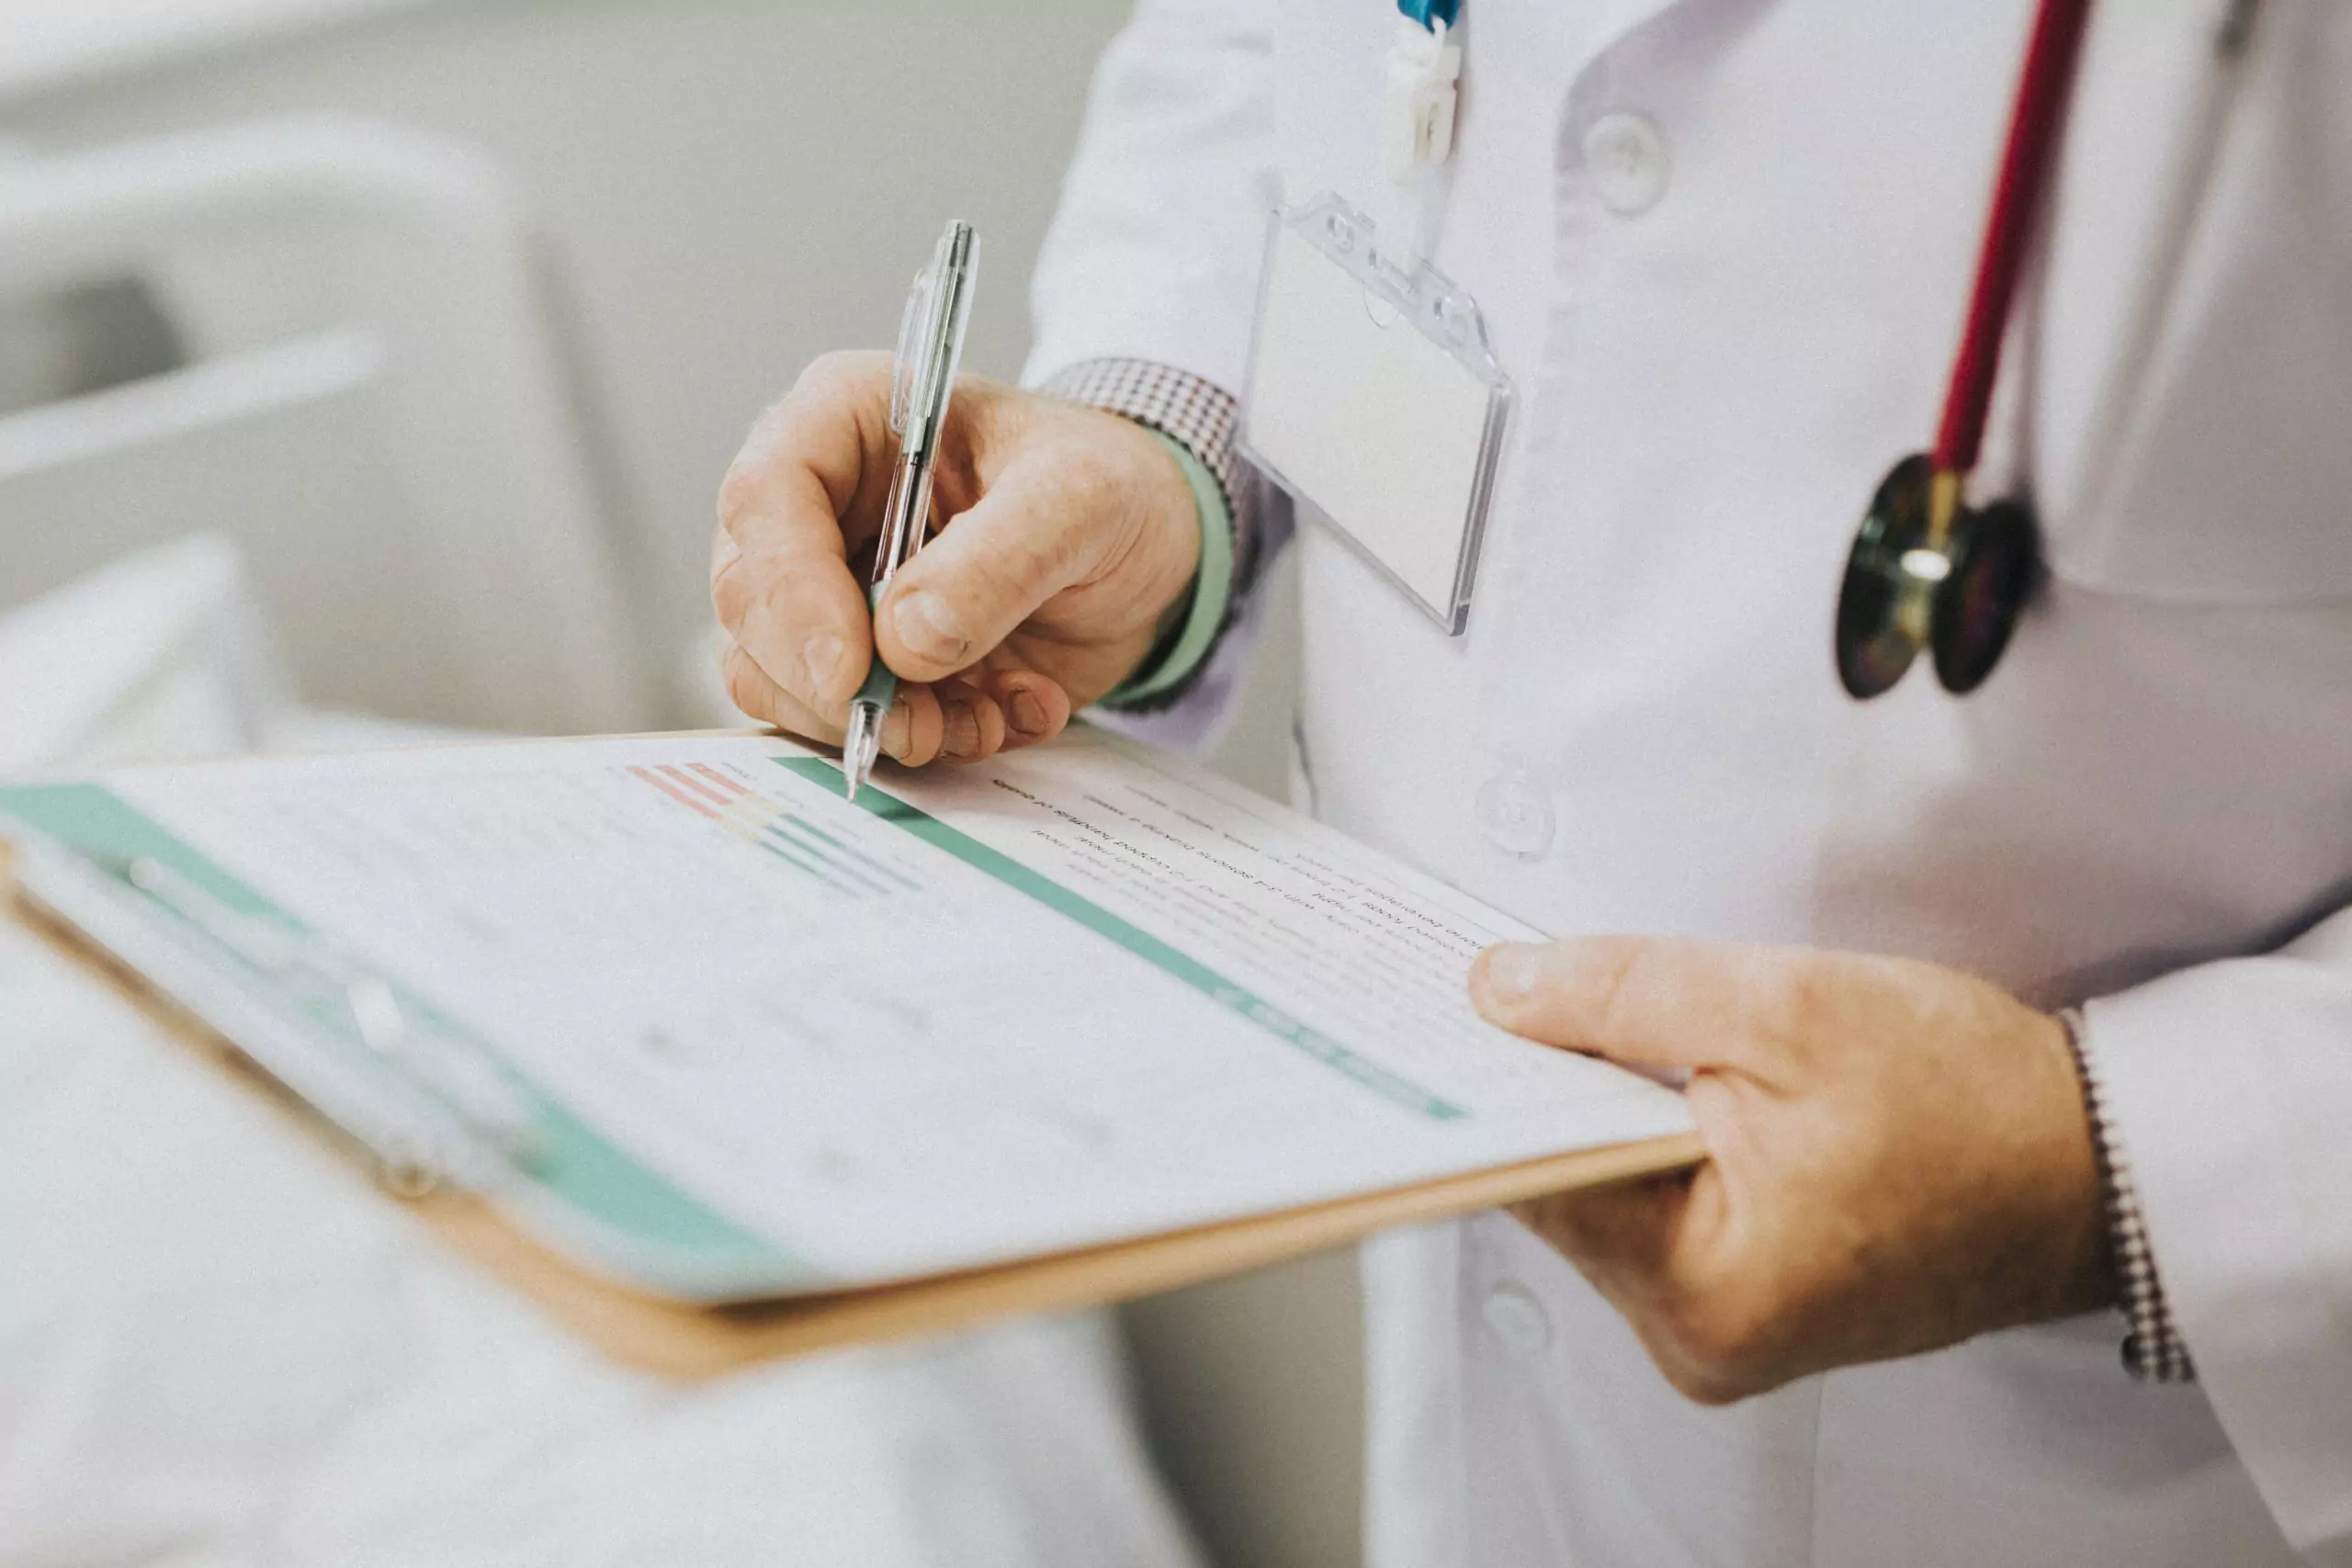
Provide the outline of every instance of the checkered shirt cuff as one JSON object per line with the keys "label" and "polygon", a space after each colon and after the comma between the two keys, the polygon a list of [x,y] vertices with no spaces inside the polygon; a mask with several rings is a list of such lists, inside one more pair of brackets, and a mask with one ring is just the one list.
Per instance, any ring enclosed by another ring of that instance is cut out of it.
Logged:
{"label": "checkered shirt cuff", "polygon": [[2076,1069],[2089,1122],[2120,1292],[2119,1307],[2127,1324],[2121,1352],[2124,1367],[2134,1380],[2174,1383],[2194,1380],[2196,1370],[2168,1307],[2126,1158],[2103,1091],[2094,1058],[2086,1043],[2084,1021],[2079,1010],[2068,1009],[2058,1013]]}
{"label": "checkered shirt cuff", "polygon": [[1233,597],[1237,605],[1255,581],[1259,561],[1260,481],[1237,450],[1239,408],[1235,397],[1207,379],[1162,363],[1136,358],[1113,357],[1081,361],[1060,371],[1038,387],[1043,393],[1107,410],[1160,431],[1190,450],[1216,480],[1231,521],[1234,547]]}

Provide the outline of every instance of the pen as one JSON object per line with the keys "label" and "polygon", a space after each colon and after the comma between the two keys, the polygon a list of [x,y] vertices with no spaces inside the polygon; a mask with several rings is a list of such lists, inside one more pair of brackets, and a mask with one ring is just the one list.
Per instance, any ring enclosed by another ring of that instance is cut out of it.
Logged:
{"label": "pen", "polygon": [[[931,263],[916,277],[902,320],[895,363],[888,426],[898,442],[868,594],[869,610],[877,607],[895,572],[918,550],[927,536],[933,474],[940,440],[963,344],[976,268],[976,236],[969,223],[950,221],[936,246]],[[880,655],[877,637],[865,681],[851,701],[842,761],[846,797],[852,800],[869,777],[878,751],[881,728],[896,695],[897,679]]]}

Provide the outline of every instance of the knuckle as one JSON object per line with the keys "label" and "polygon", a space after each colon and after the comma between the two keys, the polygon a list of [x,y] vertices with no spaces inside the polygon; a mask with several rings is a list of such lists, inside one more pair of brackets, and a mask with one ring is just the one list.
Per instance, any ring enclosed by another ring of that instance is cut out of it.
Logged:
{"label": "knuckle", "polygon": [[743,571],[739,569],[721,570],[712,581],[710,593],[713,608],[719,624],[731,633],[740,630],[747,617],[755,596]]}
{"label": "knuckle", "polygon": [[712,555],[709,578],[709,593],[712,604],[721,622],[731,629],[738,623],[748,605],[749,578],[741,552],[730,547],[729,536],[721,530]]}
{"label": "knuckle", "polygon": [[1823,966],[1807,953],[1795,952],[1768,953],[1746,980],[1755,1016],[1770,1034],[1786,1038],[1803,1038],[1832,1000],[1832,987]]}
{"label": "knuckle", "polygon": [[959,429],[968,448],[976,450],[992,447],[1009,449],[1020,446],[1039,428],[1039,410],[1057,405],[1056,400],[964,372],[956,378],[950,419]]}
{"label": "knuckle", "polygon": [[[1614,1034],[1624,1011],[1638,997],[1652,973],[1648,960],[1656,950],[1651,944],[1636,939],[1600,936],[1582,941],[1567,951],[1573,960],[1571,973],[1580,970],[1581,984],[1571,988],[1589,998],[1589,1015],[1600,1033]],[[1549,944],[1546,953],[1555,960],[1564,950],[1563,943]]]}
{"label": "knuckle", "polygon": [[773,687],[750,656],[740,645],[729,643],[722,657],[721,670],[724,684],[729,700],[747,716],[774,723]]}
{"label": "knuckle", "polygon": [[831,403],[865,392],[874,382],[877,362],[885,357],[868,350],[832,350],[820,355],[804,366],[786,400]]}
{"label": "knuckle", "polygon": [[728,536],[741,539],[746,525],[763,510],[768,479],[763,458],[756,440],[744,447],[729,468],[718,487],[716,508],[719,526]]}
{"label": "knuckle", "polygon": [[820,354],[806,364],[795,380],[788,396],[822,393],[840,385],[848,378],[850,351],[834,350]]}

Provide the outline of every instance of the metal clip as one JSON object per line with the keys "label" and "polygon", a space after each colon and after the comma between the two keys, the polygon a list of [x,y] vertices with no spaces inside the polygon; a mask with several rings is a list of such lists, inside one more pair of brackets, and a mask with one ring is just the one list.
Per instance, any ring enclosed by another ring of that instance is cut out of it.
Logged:
{"label": "metal clip", "polygon": [[1448,42],[1449,29],[1444,18],[1435,17],[1427,28],[1406,17],[1399,20],[1396,39],[1386,58],[1386,87],[1384,144],[1386,175],[1393,184],[1408,185],[1417,182],[1424,171],[1443,164],[1451,154],[1462,59],[1462,49]]}

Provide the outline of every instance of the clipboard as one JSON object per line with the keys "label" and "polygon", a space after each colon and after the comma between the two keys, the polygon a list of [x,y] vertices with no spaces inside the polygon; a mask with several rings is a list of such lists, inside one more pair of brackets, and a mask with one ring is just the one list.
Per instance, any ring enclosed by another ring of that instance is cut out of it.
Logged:
{"label": "clipboard", "polygon": [[[1294,1208],[963,1270],[869,1286],[698,1299],[662,1293],[559,1252],[499,1201],[460,1190],[413,1193],[384,1190],[453,1250],[522,1295],[612,1361],[680,1379],[712,1376],[766,1360],[860,1344],[954,1332],[1002,1317],[1109,1304],[1340,1247],[1387,1227],[1451,1218],[1559,1191],[1620,1182],[1686,1168],[1704,1156],[1696,1134],[1681,1134],[1554,1156]],[[0,897],[11,918],[139,1009],[166,1035],[276,1106],[292,1134],[321,1138],[366,1161],[368,1150],[341,1133],[249,1051],[79,927],[25,884],[22,857],[0,840]]]}

